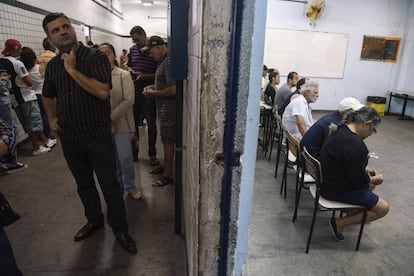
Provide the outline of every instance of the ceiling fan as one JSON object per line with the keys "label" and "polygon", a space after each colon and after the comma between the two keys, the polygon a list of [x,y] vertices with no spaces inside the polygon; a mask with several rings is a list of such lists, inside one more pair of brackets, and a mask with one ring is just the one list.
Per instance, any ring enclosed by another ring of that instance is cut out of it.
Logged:
{"label": "ceiling fan", "polygon": [[310,25],[316,25],[316,22],[319,20],[323,13],[325,8],[325,0],[313,0],[309,5],[306,12],[306,16],[309,20],[310,21]]}

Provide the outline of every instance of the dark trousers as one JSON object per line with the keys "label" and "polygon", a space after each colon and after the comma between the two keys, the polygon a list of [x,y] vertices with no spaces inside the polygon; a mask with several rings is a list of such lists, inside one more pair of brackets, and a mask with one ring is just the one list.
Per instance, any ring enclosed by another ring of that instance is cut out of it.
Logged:
{"label": "dark trousers", "polygon": [[62,148],[69,168],[75,178],[77,185],[77,190],[83,204],[87,220],[95,225],[103,222],[100,199],[95,183],[93,173],[95,172],[105,199],[107,206],[107,217],[108,223],[112,228],[114,233],[122,232],[128,230],[128,226],[126,220],[126,213],[124,204],[122,187],[117,180],[116,175],[116,167],[113,142],[111,135],[109,135],[86,140],[71,140],[61,139]]}
{"label": "dark trousers", "polygon": [[155,145],[156,145],[157,134],[156,117],[156,103],[154,98],[147,98],[142,94],[136,94],[135,98],[134,111],[134,115],[136,131],[136,135],[139,135],[138,125],[140,114],[143,112],[147,122],[148,130],[148,156],[155,156],[157,154]]}
{"label": "dark trousers", "polygon": [[0,275],[9,276],[18,276],[23,275],[16,265],[16,261],[9,241],[7,236],[6,233],[1,225],[0,226]]}

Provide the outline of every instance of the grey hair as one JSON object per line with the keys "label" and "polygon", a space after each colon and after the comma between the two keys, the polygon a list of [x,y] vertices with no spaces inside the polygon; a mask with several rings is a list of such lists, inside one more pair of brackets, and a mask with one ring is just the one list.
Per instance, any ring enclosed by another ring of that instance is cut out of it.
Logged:
{"label": "grey hair", "polygon": [[356,111],[352,111],[346,114],[345,118],[343,119],[342,123],[346,124],[355,123],[365,123],[370,122],[375,126],[377,126],[381,121],[381,119],[379,113],[373,108],[369,106],[365,106],[360,109]]}
{"label": "grey hair", "polygon": [[317,82],[313,81],[309,81],[307,82],[303,85],[302,86],[300,92],[303,95],[309,92],[313,92],[315,88],[319,86],[319,84]]}

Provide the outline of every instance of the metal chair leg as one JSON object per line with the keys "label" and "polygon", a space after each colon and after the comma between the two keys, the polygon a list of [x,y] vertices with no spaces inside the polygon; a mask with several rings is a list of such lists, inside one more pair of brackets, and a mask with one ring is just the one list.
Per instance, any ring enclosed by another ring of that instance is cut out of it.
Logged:
{"label": "metal chair leg", "polygon": [[294,223],[297,217],[297,212],[300,199],[302,188],[304,184],[304,178],[305,174],[303,169],[301,169],[301,178],[299,183],[299,187],[297,187],[297,192],[295,200],[295,209],[294,214],[292,219],[292,223],[293,221]]}
{"label": "metal chair leg", "polygon": [[313,214],[312,221],[309,234],[307,243],[306,252],[308,254],[312,237],[314,225],[315,223],[316,216],[318,209],[318,204],[317,202],[319,201],[314,201],[316,202],[316,206],[314,206],[314,210]]}
{"label": "metal chair leg", "polygon": [[363,216],[361,225],[360,229],[357,243],[356,248],[355,250],[358,251],[359,249],[360,242],[362,235],[366,219],[367,213],[367,209],[365,209],[363,213]]}

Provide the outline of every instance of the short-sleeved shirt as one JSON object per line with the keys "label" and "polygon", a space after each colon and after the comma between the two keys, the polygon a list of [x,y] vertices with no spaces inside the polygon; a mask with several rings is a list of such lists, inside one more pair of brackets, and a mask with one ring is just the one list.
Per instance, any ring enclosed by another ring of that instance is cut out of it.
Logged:
{"label": "short-sleeved shirt", "polygon": [[42,94],[43,87],[44,77],[41,76],[39,71],[40,67],[40,65],[39,64],[35,64],[29,71],[32,81],[32,87],[33,91],[37,94]]}
{"label": "short-sleeved shirt", "polygon": [[[175,121],[176,111],[176,100],[174,96],[169,97],[157,97],[157,106],[159,119],[161,123],[166,122],[173,120]],[[170,70],[170,60],[168,55],[159,65],[156,72],[155,85],[155,90],[162,90],[170,86],[175,85],[175,79],[171,79]]]}
{"label": "short-sleeved shirt", "polygon": [[[274,104],[276,92],[276,89],[269,83],[266,88],[264,94],[266,97],[265,99],[266,103],[271,104],[273,106]],[[268,97],[271,99],[271,102],[269,102],[267,101]]]}
{"label": "short-sleeved shirt", "polygon": [[[111,110],[109,98],[104,100],[92,95],[81,87],[78,83],[74,81],[64,68],[64,63],[60,55],[50,61],[47,66],[43,88],[43,97],[56,98],[56,108],[58,123],[61,129],[59,134],[62,139],[68,139],[75,140],[88,139],[111,134]],[[79,45],[76,55],[76,69],[88,77],[93,78],[100,82],[105,83],[111,86],[111,71],[108,59],[104,53],[95,49]]]}
{"label": "short-sleeved shirt", "polygon": [[296,116],[303,116],[305,125],[309,129],[313,123],[313,119],[311,113],[311,108],[303,95],[299,95],[299,96],[292,100],[286,108],[283,114],[282,118],[284,123],[293,136],[300,140],[303,138],[299,130],[296,120]]}
{"label": "short-sleeved shirt", "polygon": [[[24,83],[23,78],[28,77],[29,73],[23,63],[19,60],[14,57],[10,56],[3,57],[8,60],[12,63],[15,74],[16,77],[11,79],[13,88],[13,93],[17,102],[20,104],[31,101],[36,100],[36,95],[34,91]],[[9,72],[10,75],[14,75],[12,72]]]}
{"label": "short-sleeved shirt", "polygon": [[[141,51],[136,44],[130,48],[130,52],[128,62],[128,66],[132,68],[136,72],[140,72],[144,74],[154,74],[157,69],[157,62],[150,56],[148,51]],[[139,79],[134,81],[135,89],[135,93],[142,94],[144,87],[154,84],[152,80],[141,80]]]}
{"label": "short-sleeved shirt", "polygon": [[329,198],[344,194],[351,191],[364,189],[368,189],[369,185],[370,179],[365,170],[368,163],[368,150],[363,140],[349,129],[346,125],[341,125],[335,133],[328,137],[321,149],[320,160],[322,168],[323,178],[321,189],[321,195],[329,199]]}
{"label": "short-sleeved shirt", "polygon": [[311,155],[318,159],[320,155],[320,151],[324,142],[328,136],[330,131],[330,126],[333,125],[339,126],[341,122],[341,116],[339,112],[335,110],[335,112],[327,114],[322,117],[309,128],[303,137],[300,142],[301,148],[305,147]]}
{"label": "short-sleeved shirt", "polygon": [[283,105],[290,96],[292,92],[292,91],[288,84],[286,83],[280,87],[277,92],[275,100],[275,104],[277,105],[279,115],[282,115],[284,111],[284,107]]}

